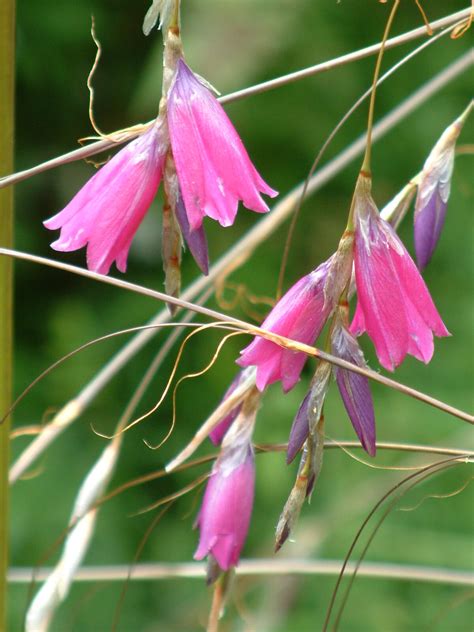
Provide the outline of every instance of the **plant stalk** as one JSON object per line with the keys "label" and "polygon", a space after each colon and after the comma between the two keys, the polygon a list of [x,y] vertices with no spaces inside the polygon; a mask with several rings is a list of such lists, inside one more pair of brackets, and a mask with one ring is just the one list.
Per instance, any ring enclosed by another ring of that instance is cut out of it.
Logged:
{"label": "plant stalk", "polygon": [[[15,55],[14,32],[15,0],[3,0],[0,4],[0,173],[10,172],[13,168],[14,89],[14,77]],[[0,410],[7,411],[11,403],[12,369],[12,261],[2,256],[0,260]],[[8,566],[9,516],[8,506],[9,494],[8,472],[10,451],[9,441],[10,433],[10,421],[8,418],[0,427],[0,632],[5,632],[7,628],[6,608],[7,604],[7,570]],[[5,247],[13,247],[13,191],[9,189],[0,190],[0,246]]]}

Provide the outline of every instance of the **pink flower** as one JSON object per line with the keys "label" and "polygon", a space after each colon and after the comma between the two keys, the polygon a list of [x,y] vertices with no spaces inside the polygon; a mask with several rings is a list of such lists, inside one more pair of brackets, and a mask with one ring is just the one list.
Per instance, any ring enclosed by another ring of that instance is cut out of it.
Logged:
{"label": "pink flower", "polygon": [[199,229],[205,215],[217,220],[222,226],[233,225],[240,199],[248,209],[263,213],[269,210],[259,193],[273,197],[278,194],[266,184],[255,169],[238,135],[223,109],[211,92],[194,74],[184,61],[180,59],[174,81],[168,94],[167,113],[171,146],[191,230]]}
{"label": "pink flower", "polygon": [[350,329],[356,336],[366,331],[374,343],[379,361],[385,368],[392,371],[409,354],[426,363],[430,361],[434,352],[433,333],[440,338],[449,334],[438,313],[427,288],[416,266],[399,238],[390,225],[381,218],[370,194],[370,180],[361,176],[358,196],[355,207],[355,272],[358,301],[356,312]]}
{"label": "pink flower", "polygon": [[162,136],[162,130],[160,124],[156,124],[121,150],[90,179],[62,211],[43,223],[50,230],[61,229],[60,238],[50,245],[55,250],[66,252],[74,251],[87,245],[87,264],[89,269],[98,273],[107,274],[114,260],[119,271],[126,272],[128,254],[133,238],[157,191],[162,175],[166,149]]}
{"label": "pink flower", "polygon": [[[293,285],[275,306],[262,324],[262,328],[303,343],[312,344],[319,335],[339,296],[334,296],[326,286],[326,281],[335,260],[334,255],[316,269]],[[307,358],[305,353],[291,351],[261,337],[257,337],[242,352],[236,363],[243,367],[253,365],[257,366],[256,386],[262,392],[266,386],[281,379],[283,391],[287,392],[296,384]]]}
{"label": "pink flower", "polygon": [[[228,430],[242,409],[242,402],[230,411],[228,415],[213,429],[209,435],[210,439],[214,445],[219,445],[222,441]],[[225,393],[222,399],[223,402],[229,398],[232,393],[233,393],[246,377],[247,373],[246,371],[239,371]]]}
{"label": "pink flower", "polygon": [[217,461],[213,472],[207,484],[203,502],[196,523],[200,530],[199,545],[194,556],[198,561],[210,554],[215,558],[221,569],[226,570],[238,563],[241,550],[244,544],[250,521],[253,503],[255,478],[255,470],[253,452],[248,443],[234,453],[228,453],[228,457]]}

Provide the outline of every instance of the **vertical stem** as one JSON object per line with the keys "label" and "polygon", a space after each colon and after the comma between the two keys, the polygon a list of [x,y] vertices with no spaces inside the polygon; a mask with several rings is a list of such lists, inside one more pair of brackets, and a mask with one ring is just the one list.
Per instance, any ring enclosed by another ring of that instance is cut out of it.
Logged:
{"label": "vertical stem", "polygon": [[[15,0],[1,0],[0,5],[0,173],[10,173],[13,168],[14,83],[14,30]],[[12,259],[3,256],[0,260],[0,410],[4,411],[9,408],[11,401],[12,363]],[[7,628],[6,617],[6,601],[7,585],[6,578],[8,562],[8,524],[9,520],[8,505],[8,477],[10,420],[6,420],[0,427],[0,632],[5,632]],[[0,191],[0,242],[2,246],[13,247],[13,194],[12,189],[7,188]]]}

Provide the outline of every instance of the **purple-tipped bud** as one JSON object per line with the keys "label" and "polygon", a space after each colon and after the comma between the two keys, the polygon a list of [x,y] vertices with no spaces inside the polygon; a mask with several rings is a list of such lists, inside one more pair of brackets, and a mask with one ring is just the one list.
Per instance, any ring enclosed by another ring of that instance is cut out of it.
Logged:
{"label": "purple-tipped bud", "polygon": [[456,142],[466,119],[472,108],[472,102],[462,115],[445,130],[427,158],[419,178],[418,193],[415,205],[414,228],[415,250],[419,269],[423,270],[430,260],[437,244],[445,221],[447,205],[450,193],[452,175],[454,164]]}
{"label": "purple-tipped bud", "polygon": [[240,199],[248,209],[263,213],[269,210],[262,198],[261,193],[274,197],[278,194],[264,182],[253,165],[238,134],[219,103],[207,86],[194,74],[181,58],[178,63],[175,78],[168,94],[167,107],[169,132],[173,155],[191,232],[201,226],[204,215],[216,220],[223,226],[233,225]]}
{"label": "purple-tipped bud", "polygon": [[331,373],[331,365],[326,362],[320,362],[313,378],[311,386],[308,392],[299,408],[292,425],[288,442],[287,455],[287,464],[291,463],[304,444],[307,438],[311,428],[314,428],[321,418],[324,401],[329,384],[329,380]]}
{"label": "purple-tipped bud", "polygon": [[184,239],[193,257],[203,274],[207,276],[209,271],[209,262],[207,240],[203,224],[191,232],[189,223],[181,193],[179,193],[176,205],[176,216]]}
{"label": "purple-tipped bud", "polygon": [[355,253],[354,262],[358,304],[350,330],[356,336],[366,331],[374,343],[379,361],[386,369],[393,370],[409,354],[426,363],[430,361],[434,352],[433,333],[440,338],[449,334],[437,311],[426,286],[417,268],[403,244],[391,226],[381,218],[371,195],[371,180],[361,174],[357,185],[354,217],[355,231]]}
{"label": "purple-tipped bud", "polygon": [[[368,378],[350,371],[335,366],[334,370],[337,383],[344,405],[358,437],[363,447],[371,456],[375,456],[376,446],[375,416]],[[361,367],[367,367],[362,351],[356,340],[348,330],[340,317],[337,317],[331,335],[332,354]]]}

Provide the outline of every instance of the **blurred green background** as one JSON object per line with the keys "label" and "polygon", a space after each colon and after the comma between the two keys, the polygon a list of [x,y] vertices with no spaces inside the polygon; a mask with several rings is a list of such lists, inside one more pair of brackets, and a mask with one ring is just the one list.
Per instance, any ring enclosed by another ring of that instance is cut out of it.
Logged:
{"label": "blurred green background", "polygon": [[[77,139],[92,133],[88,120],[86,79],[96,52],[89,32],[92,13],[104,52],[94,80],[96,121],[106,132],[152,118],[157,111],[161,78],[161,35],[156,32],[146,39],[140,29],[148,3],[122,0],[18,0],[17,170],[73,149]],[[183,35],[188,63],[224,94],[379,41],[390,6],[373,0],[184,0]],[[78,421],[48,451],[26,479],[12,489],[11,565],[54,564],[59,552],[46,555],[66,525],[77,489],[106,443],[91,431],[91,426],[110,434],[148,364],[167,336],[163,331],[113,380]],[[143,324],[161,307],[151,300],[31,264],[16,264],[16,311],[15,394],[19,394],[44,368],[80,344],[114,330]],[[226,108],[263,177],[283,194],[304,178],[321,144],[343,114],[370,84],[375,58],[371,58],[231,105]],[[394,377],[461,408],[472,409],[473,316],[472,157],[462,154],[457,158],[446,228],[425,279],[453,338],[437,341],[435,357],[428,368],[409,358]],[[460,466],[415,489],[400,505],[417,508],[410,512],[393,511],[377,535],[367,554],[368,560],[467,569],[472,566],[472,491],[468,488],[452,498],[434,499],[428,495],[452,493],[469,479],[469,466]],[[342,559],[369,508],[406,473],[369,468],[336,449],[326,452],[323,471],[310,506],[305,506],[296,532],[279,556]],[[472,604],[464,587],[361,578],[355,582],[341,625],[342,631],[471,630]],[[234,362],[244,339],[229,341],[211,371],[179,387],[176,429],[164,447],[154,453],[141,441],[159,442],[172,420],[169,396],[156,414],[126,435],[112,487],[160,468],[180,449],[212,410],[236,372]],[[221,629],[296,632],[320,629],[336,578],[324,576],[238,579]],[[465,108],[471,93],[467,74],[463,74],[374,146],[374,196],[381,207],[421,168],[427,154],[445,127]],[[211,593],[200,579],[130,583],[122,607],[118,631],[191,631],[204,629]],[[61,209],[94,171],[87,163],[74,163],[32,178],[16,186],[16,248],[84,266],[84,252],[57,255],[48,248],[53,236],[40,223]],[[86,558],[86,564],[130,564],[155,512],[132,518],[131,514],[189,483],[204,467],[134,488],[107,503],[100,512],[96,534]],[[332,253],[344,225],[359,163],[355,161],[305,204],[297,227],[286,276],[286,288]],[[467,425],[458,420],[374,383],[378,440],[472,448]],[[75,395],[126,340],[117,338],[75,356],[35,388],[15,412],[15,426],[42,423]],[[275,524],[295,476],[296,464],[286,467],[283,453],[258,456],[255,508],[244,558],[272,557]],[[76,585],[50,627],[54,631],[110,631],[122,588],[120,582]],[[193,492],[171,507],[145,546],[140,561],[190,561],[198,539],[192,527],[200,496]],[[381,116],[467,49],[469,34],[460,40],[442,39],[392,77],[378,92],[377,116]],[[256,442],[284,442],[315,365],[309,361],[299,385],[284,397],[278,384],[266,392],[256,428]],[[127,280],[162,290],[159,196],[141,228],[131,250]],[[273,296],[288,224],[283,225],[230,279],[257,296]],[[224,230],[207,222],[211,256],[214,261],[260,218],[242,209],[234,227]],[[197,336],[187,348],[178,375],[201,369],[211,357],[220,336],[208,331]],[[326,431],[331,438],[354,439],[354,434],[333,385],[326,405]],[[325,157],[330,159],[363,131],[367,114],[364,106],[341,131]],[[27,605],[29,586],[11,585],[10,631],[20,630]],[[158,400],[172,366],[174,351],[159,372],[138,409],[141,414]],[[430,462],[433,457],[380,452],[374,464],[406,467]],[[393,31],[399,34],[422,23],[414,1],[403,1]],[[431,21],[466,6],[466,0],[433,0],[423,3]],[[197,276],[197,270],[188,253],[184,255],[184,286]],[[385,69],[413,48],[413,43],[386,53]],[[402,236],[412,252],[411,216],[401,230]],[[31,438],[19,437],[12,442],[15,457],[26,447]],[[377,367],[369,340],[362,341],[372,367]],[[461,144],[472,142],[472,124],[463,131]],[[250,318],[243,305],[234,309],[232,314]],[[268,308],[262,303],[252,309],[263,316]]]}

